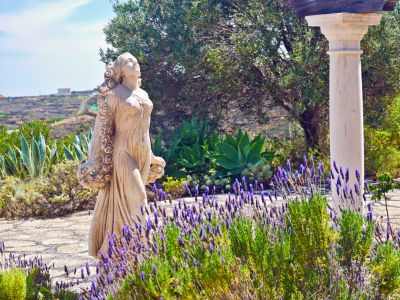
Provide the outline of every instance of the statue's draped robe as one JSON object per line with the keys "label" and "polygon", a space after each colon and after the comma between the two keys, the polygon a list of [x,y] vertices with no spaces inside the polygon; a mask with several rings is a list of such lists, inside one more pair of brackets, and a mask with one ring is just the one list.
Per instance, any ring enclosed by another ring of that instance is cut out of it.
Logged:
{"label": "statue's draped robe", "polygon": [[[110,183],[101,189],[98,194],[89,235],[89,254],[94,257],[99,256],[100,251],[106,253],[108,249],[108,233],[121,234],[122,227],[126,225],[135,226],[135,222],[139,220],[143,222],[141,207],[147,204],[145,188],[148,179],[152,155],[149,133],[150,117],[153,105],[145,91],[139,89],[132,92],[119,84],[118,86],[109,92],[104,101],[109,110],[108,116],[113,134],[112,140],[113,146],[113,165]],[[101,142],[103,142],[101,133],[102,127],[101,113],[97,116],[87,164],[91,165],[102,164]]]}

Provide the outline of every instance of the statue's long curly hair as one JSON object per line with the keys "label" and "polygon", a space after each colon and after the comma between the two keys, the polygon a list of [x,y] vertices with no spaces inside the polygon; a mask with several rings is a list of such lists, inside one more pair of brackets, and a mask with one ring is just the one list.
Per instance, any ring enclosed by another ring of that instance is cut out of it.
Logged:
{"label": "statue's long curly hair", "polygon": [[122,81],[122,71],[121,73],[122,54],[113,62],[109,63],[106,67],[106,71],[104,74],[104,81],[99,88],[99,92],[98,105],[99,109],[96,122],[95,134],[100,135],[96,137],[92,137],[100,139],[101,149],[101,165],[92,165],[88,162],[81,164],[78,170],[78,176],[79,180],[82,185],[91,189],[102,189],[110,183],[112,177],[113,157],[113,146],[114,124],[114,117],[110,108],[107,103],[106,98],[110,91],[120,84]]}
{"label": "statue's long curly hair", "polygon": [[105,97],[108,93],[110,91],[114,88],[119,84],[121,84],[122,80],[121,63],[122,63],[123,55],[127,54],[128,53],[123,53],[114,61],[107,64],[105,73],[104,74],[104,82],[100,85],[99,90],[99,97]]}

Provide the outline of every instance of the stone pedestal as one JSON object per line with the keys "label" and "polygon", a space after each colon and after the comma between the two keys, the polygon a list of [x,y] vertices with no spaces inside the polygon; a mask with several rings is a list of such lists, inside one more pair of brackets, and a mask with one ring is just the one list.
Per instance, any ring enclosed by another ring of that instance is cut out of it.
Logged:
{"label": "stone pedestal", "polygon": [[[338,168],[342,166],[344,174],[349,167],[350,178],[347,184],[349,189],[354,187],[357,182],[354,170],[359,170],[361,179],[360,185],[362,194],[364,171],[364,148],[363,125],[363,108],[361,66],[360,56],[362,52],[360,48],[360,41],[367,32],[368,26],[379,24],[382,15],[376,13],[364,14],[339,13],[335,14],[318,15],[306,17],[309,26],[320,27],[322,32],[329,41],[330,70],[329,89],[330,154],[331,162],[335,161]],[[335,181],[332,185],[332,195],[335,203],[338,204],[340,199],[336,192]],[[362,211],[364,201],[357,199],[355,205],[357,210]],[[341,178],[342,189],[346,181]]]}

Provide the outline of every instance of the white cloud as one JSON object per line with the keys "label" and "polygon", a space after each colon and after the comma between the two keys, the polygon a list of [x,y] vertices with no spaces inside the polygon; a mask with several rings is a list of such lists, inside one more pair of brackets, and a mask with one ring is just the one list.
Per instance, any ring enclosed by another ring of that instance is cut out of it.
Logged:
{"label": "white cloud", "polygon": [[42,5],[16,12],[0,13],[0,39],[0,93],[7,95],[19,95],[55,92],[57,87],[70,87],[76,90],[93,88],[101,82],[104,65],[100,62],[98,52],[100,47],[105,47],[104,35],[102,30],[108,20],[68,22],[68,18],[78,9],[92,1],[93,0],[63,0],[55,2],[48,2]]}

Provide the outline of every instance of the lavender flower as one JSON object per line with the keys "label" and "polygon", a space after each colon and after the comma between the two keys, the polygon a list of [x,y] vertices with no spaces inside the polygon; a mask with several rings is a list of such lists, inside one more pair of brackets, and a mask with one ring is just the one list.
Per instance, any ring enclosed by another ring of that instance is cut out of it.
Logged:
{"label": "lavender flower", "polygon": [[85,265],[86,269],[87,275],[90,276],[90,270],[88,262],[87,261]]}
{"label": "lavender flower", "polygon": [[69,274],[68,269],[66,265],[64,265],[64,271],[66,276],[68,277]]}
{"label": "lavender flower", "polygon": [[291,172],[291,164],[289,158],[286,162],[286,167],[289,172]]}
{"label": "lavender flower", "polygon": [[184,243],[181,236],[178,236],[178,242],[179,246],[183,247],[184,245]]}
{"label": "lavender flower", "polygon": [[337,174],[339,174],[339,170],[337,166],[336,162],[334,159],[333,164],[334,168]]}
{"label": "lavender flower", "polygon": [[157,269],[156,264],[153,264],[153,272],[156,277],[157,274]]}
{"label": "lavender flower", "polygon": [[324,170],[324,166],[323,163],[318,163],[318,172],[320,177],[324,176],[323,175]]}
{"label": "lavender flower", "polygon": [[358,169],[356,169],[355,172],[355,174],[358,184],[361,184],[361,178],[360,173]]}

